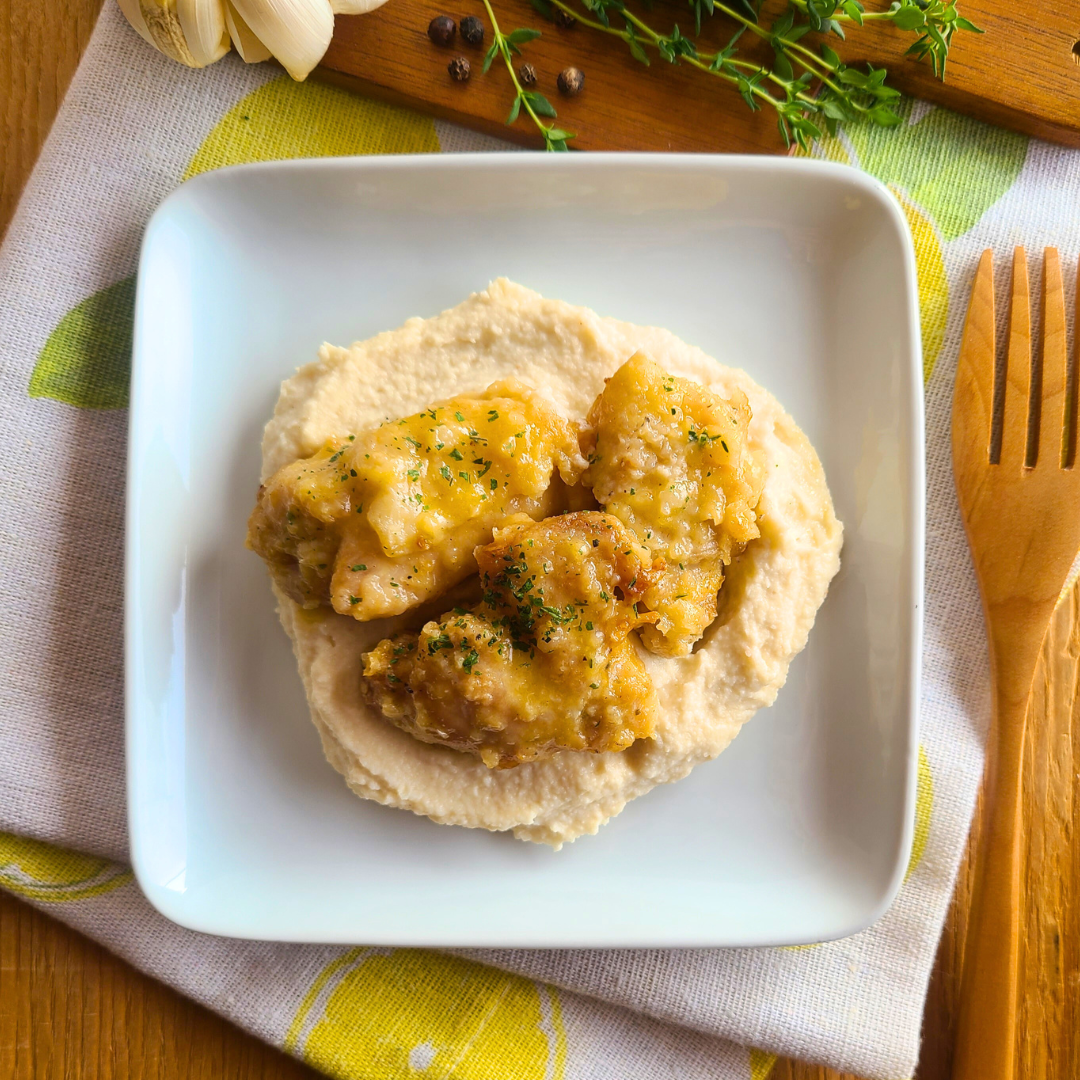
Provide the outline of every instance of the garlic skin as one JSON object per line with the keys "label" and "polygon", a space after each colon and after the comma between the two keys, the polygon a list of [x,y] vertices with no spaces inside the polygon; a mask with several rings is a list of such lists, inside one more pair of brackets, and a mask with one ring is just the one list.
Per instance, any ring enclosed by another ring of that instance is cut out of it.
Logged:
{"label": "garlic skin", "polygon": [[224,0],[225,6],[226,24],[234,47],[245,62],[251,64],[271,59],[271,52],[258,39],[236,11],[230,0]]}
{"label": "garlic skin", "polygon": [[148,42],[171,59],[198,69],[216,61],[233,47],[248,64],[276,58],[293,78],[302,82],[321,59],[331,42],[335,14],[364,14],[381,6],[387,0],[117,0],[119,7],[133,28]]}
{"label": "garlic skin", "polygon": [[[223,5],[220,0],[176,0],[177,17],[189,51],[200,68],[214,62],[230,50],[230,38],[226,29]],[[149,0],[142,0],[144,7]]]}
{"label": "garlic skin", "polygon": [[231,0],[233,6],[252,32],[282,65],[295,80],[302,81],[316,65],[329,47],[334,25],[334,15],[328,0]]}
{"label": "garlic skin", "polygon": [[149,44],[154,45],[154,40],[151,36],[141,11],[139,0],[117,0],[119,6],[129,23]]}

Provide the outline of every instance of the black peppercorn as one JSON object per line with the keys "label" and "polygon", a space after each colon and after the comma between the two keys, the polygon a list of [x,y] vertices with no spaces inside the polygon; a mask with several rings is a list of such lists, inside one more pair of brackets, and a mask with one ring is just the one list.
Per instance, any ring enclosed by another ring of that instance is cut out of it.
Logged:
{"label": "black peppercorn", "polygon": [[555,13],[555,22],[558,27],[563,28],[569,28],[575,25],[577,21],[575,17],[559,7]]}
{"label": "black peppercorn", "polygon": [[459,82],[465,82],[469,80],[471,71],[468,59],[463,56],[457,56],[448,63],[448,71],[453,80]]}
{"label": "black peppercorn", "polygon": [[480,19],[475,16],[467,16],[460,21],[460,30],[462,39],[469,45],[475,47],[482,46],[484,39],[484,26]]}
{"label": "black peppercorn", "polygon": [[519,79],[523,86],[532,86],[536,84],[537,80],[536,72],[533,66],[528,63],[523,63],[520,67],[518,73]]}
{"label": "black peppercorn", "polygon": [[568,67],[561,72],[557,79],[557,85],[560,92],[567,96],[575,96],[582,91],[584,84],[584,76],[581,70],[575,67]]}
{"label": "black peppercorn", "polygon": [[427,33],[430,40],[437,45],[444,46],[450,45],[455,38],[457,27],[453,19],[443,14],[432,19],[428,27]]}

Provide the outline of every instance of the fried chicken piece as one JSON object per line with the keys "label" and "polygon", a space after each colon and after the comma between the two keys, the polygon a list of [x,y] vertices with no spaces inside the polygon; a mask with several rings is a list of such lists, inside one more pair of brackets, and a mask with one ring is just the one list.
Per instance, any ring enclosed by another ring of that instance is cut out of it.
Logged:
{"label": "fried chicken piece", "polygon": [[638,614],[634,603],[656,580],[663,567],[615,518],[595,511],[581,511],[533,522],[523,516],[495,531],[495,541],[476,550],[484,599],[471,610],[457,608],[413,633],[388,638],[364,656],[363,696],[396,725],[424,742],[436,743],[479,756],[489,768],[507,768],[565,751],[620,751],[653,733],[657,704],[654,688],[629,632],[656,616]]}
{"label": "fried chicken piece", "polygon": [[654,624],[642,628],[642,641],[653,652],[667,657],[687,655],[717,614],[717,595],[724,578],[724,567],[759,533],[755,513],[763,484],[762,470],[747,446],[747,432],[752,413],[746,396],[737,390],[728,401],[692,380],[674,378],[641,353],[636,353],[614,373],[590,410],[588,422],[596,437],[583,483],[591,487],[602,509],[622,521],[653,554],[664,559],[667,569],[642,597],[643,606],[659,616]]}
{"label": "fried chicken piece", "polygon": [[399,614],[441,593],[475,571],[474,548],[491,540],[493,526],[517,512],[537,519],[557,510],[566,484],[574,484],[585,465],[578,446],[577,428],[529,388],[514,380],[494,384],[482,394],[455,398],[415,415],[388,422],[369,432],[330,441],[314,455],[283,467],[261,489],[248,526],[247,545],[266,561],[277,584],[286,595],[308,609],[325,605],[363,621]]}

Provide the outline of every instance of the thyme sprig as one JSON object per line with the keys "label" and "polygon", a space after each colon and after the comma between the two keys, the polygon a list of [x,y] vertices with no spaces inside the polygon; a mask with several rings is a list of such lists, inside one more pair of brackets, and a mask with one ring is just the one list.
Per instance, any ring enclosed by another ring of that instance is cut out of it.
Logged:
{"label": "thyme sprig", "polygon": [[[733,85],[751,110],[769,107],[776,111],[778,127],[787,146],[793,142],[804,149],[825,130],[835,135],[841,122],[862,119],[883,127],[895,126],[902,121],[890,105],[901,95],[886,84],[887,70],[866,64],[864,70],[846,64],[834,48],[822,40],[815,47],[802,40],[812,32],[846,39],[843,24],[863,25],[867,21],[888,21],[901,30],[919,34],[906,53],[918,59],[929,57],[935,74],[943,79],[949,47],[956,30],[983,32],[958,14],[953,0],[893,0],[887,11],[867,12],[860,0],[790,0],[787,10],[768,26],[760,22],[759,0],[689,0],[698,36],[703,15],[723,14],[734,21],[738,28],[726,46],[716,52],[704,51],[675,24],[670,34],[662,34],[629,9],[624,0],[580,0],[588,16],[565,0],[529,0],[535,9],[550,20],[558,8],[593,30],[620,38],[637,61],[650,65],[649,48],[671,63],[682,62]],[[767,42],[773,53],[769,64],[739,58],[739,40],[746,32]],[[622,27],[613,26],[611,12],[622,21]]]}
{"label": "thyme sprig", "polygon": [[546,151],[568,151],[567,141],[575,137],[573,133],[543,122],[542,118],[557,119],[557,112],[548,99],[541,93],[523,88],[514,67],[513,56],[521,54],[520,46],[541,36],[541,32],[533,29],[519,28],[506,35],[501,32],[490,0],[483,0],[492,27],[493,41],[485,56],[482,71],[486,75],[496,56],[502,56],[515,90],[515,98],[505,124],[510,125],[516,121],[523,107],[543,136]]}
{"label": "thyme sprig", "polygon": [[[869,21],[888,21],[902,31],[917,31],[920,35],[905,53],[919,59],[930,57],[935,76],[944,80],[947,56],[955,30],[964,30],[977,33],[984,32],[959,14],[954,3],[943,0],[893,0],[888,10],[868,13],[860,0],[789,0],[790,5],[805,15],[812,30],[825,33],[831,32],[844,39],[845,35],[841,24],[847,22],[860,26]],[[707,3],[709,0],[692,0],[693,3]]]}

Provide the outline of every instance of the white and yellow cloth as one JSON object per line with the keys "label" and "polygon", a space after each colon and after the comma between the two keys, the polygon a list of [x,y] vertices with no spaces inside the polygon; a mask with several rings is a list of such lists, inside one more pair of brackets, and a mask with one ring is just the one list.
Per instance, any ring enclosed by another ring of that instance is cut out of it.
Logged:
{"label": "white and yellow cloth", "polygon": [[1071,265],[1080,247],[1080,154],[1010,135],[919,104],[907,105],[902,126],[890,131],[854,129],[816,151],[867,170],[891,186],[908,214],[918,253],[927,387],[929,520],[925,659],[917,830],[908,879],[894,907],[874,928],[847,940],[797,949],[669,951],[487,951],[453,956],[432,951],[264,944],[207,937],[175,927],[148,907],[126,867],[122,675],[122,504],[133,285],[141,229],[157,205],[182,179],[225,164],[280,157],[473,150],[502,144],[315,83],[295,84],[270,65],[247,67],[231,56],[203,73],[184,70],[144,45],[108,3],[0,252],[0,665],[0,884],[74,926],[142,969],[341,1080],[684,1080],[764,1078],[777,1054],[806,1058],[869,1077],[903,1078],[914,1071],[925,988],[977,791],[988,702],[985,649],[977,598],[955,507],[948,458],[948,405],[968,286],[981,249],[1057,243]]}

